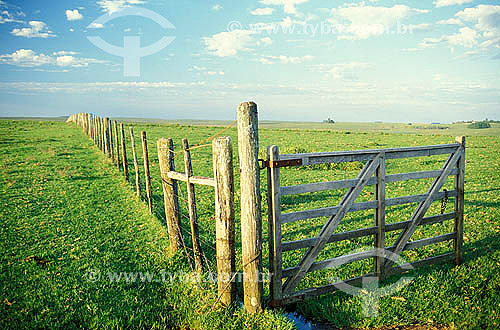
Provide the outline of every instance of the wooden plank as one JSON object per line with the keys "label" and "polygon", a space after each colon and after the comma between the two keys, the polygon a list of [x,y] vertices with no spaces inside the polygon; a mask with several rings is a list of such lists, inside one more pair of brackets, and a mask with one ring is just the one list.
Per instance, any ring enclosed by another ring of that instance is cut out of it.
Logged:
{"label": "wooden plank", "polygon": [[466,141],[464,136],[456,137],[456,141],[461,145],[460,157],[458,161],[458,173],[455,179],[455,189],[457,192],[457,197],[455,200],[454,207],[456,216],[454,225],[455,231],[457,235],[454,241],[455,260],[456,264],[460,264],[463,259],[463,237],[464,215],[464,195],[465,173],[465,151]]}
{"label": "wooden plank", "polygon": [[[310,219],[335,215],[338,212],[339,206],[335,206],[329,207],[286,213],[282,213],[282,223],[287,223],[301,220]],[[414,195],[398,197],[386,199],[386,207],[399,205],[403,204],[420,202],[426,199],[427,194],[422,194],[418,195]],[[377,201],[369,201],[365,202],[354,203],[350,209],[346,212],[352,212],[377,208]],[[435,194],[432,198],[433,201],[441,199],[446,195],[443,191]],[[448,196],[452,197],[456,196],[456,190],[452,190],[448,192]]]}
{"label": "wooden plank", "polygon": [[295,274],[287,279],[283,287],[283,294],[290,294],[304,276],[313,263],[316,258],[324,247],[331,235],[335,230],[347,212],[351,207],[355,200],[359,195],[369,179],[372,176],[379,165],[381,154],[377,154],[374,158],[375,159],[368,161],[358,177],[359,181],[357,185],[346,193],[346,194],[339,205],[340,207],[335,216],[333,216],[326,222],[319,235],[316,244],[307,251],[302,259],[299,263],[298,269]]}
{"label": "wooden plank", "polygon": [[215,187],[216,183],[215,179],[213,178],[204,177],[200,176],[191,176],[189,179],[192,184],[197,184],[210,186]]}
{"label": "wooden plank", "polygon": [[445,262],[453,260],[455,256],[454,252],[444,254],[440,255],[431,257],[421,260],[396,266],[386,269],[386,274],[391,275],[400,273],[404,272],[408,272],[410,267],[417,268],[422,267],[433,264]]}
{"label": "wooden plank", "polygon": [[370,159],[375,155],[381,152],[385,153],[387,159],[394,159],[414,157],[420,157],[453,153],[459,148],[459,144],[455,143],[451,144],[411,147],[397,148],[374,149],[350,151],[332,152],[309,153],[297,154],[284,154],[280,155],[282,160],[294,159],[301,158],[303,165],[307,165],[327,163],[362,161],[366,161]]}
{"label": "wooden plank", "polygon": [[[452,232],[454,233],[449,233],[419,240],[410,242],[404,247],[404,251],[408,250],[415,249],[425,246],[442,242],[448,241],[453,239],[456,237],[456,233]],[[393,246],[386,249],[393,251],[395,247],[396,246]]]}
{"label": "wooden plank", "polygon": [[[452,219],[455,217],[455,213],[446,213],[446,214],[430,216],[422,219],[420,225],[425,225],[439,223],[443,222],[443,221]],[[386,224],[386,232],[391,231],[400,230],[405,228],[410,224],[411,220],[407,220],[407,221],[398,222],[396,223]]]}
{"label": "wooden plank", "polygon": [[243,285],[244,295],[244,306],[246,311],[250,313],[262,312],[262,300],[263,284],[260,279],[262,271],[262,230],[261,207],[260,176],[260,170],[258,160],[259,139],[258,132],[258,118],[257,105],[253,102],[244,102],[239,105],[237,110],[238,130],[238,145],[240,172],[241,217],[241,228],[242,256],[244,279]]}
{"label": "wooden plank", "polygon": [[[310,267],[306,272],[318,271],[319,270],[331,268],[335,268],[348,263],[365,259],[373,257],[377,252],[376,248],[369,250],[348,254],[333,258],[313,263],[312,263]],[[283,269],[282,274],[283,278],[292,276],[299,270],[299,266],[294,267]]]}
{"label": "wooden plank", "polygon": [[[362,282],[363,278],[376,276],[376,273],[369,273],[361,276],[348,279],[329,284],[319,287],[306,289],[294,292],[293,294],[282,297],[284,298],[279,303],[282,305],[296,303],[305,299],[325,294],[334,292],[338,290],[337,286],[348,285],[356,285]],[[393,267],[386,270],[386,275],[392,275],[411,271],[411,268],[417,268],[429,265],[454,260],[454,252],[427,258],[422,260]]]}
{"label": "wooden plank", "polygon": [[[216,179],[212,178],[197,176],[190,176],[189,179],[190,183],[211,186],[215,187],[215,180]],[[183,173],[181,173],[173,171],[170,171],[166,173],[168,178],[174,179],[180,181],[187,182],[187,176]]]}
{"label": "wooden plank", "polygon": [[[326,217],[336,215],[340,207],[341,206],[334,206],[332,207],[328,207],[309,210],[300,211],[287,213],[282,213],[281,217],[282,219],[281,223],[287,223],[307,219],[311,219],[321,217]],[[352,206],[347,212],[353,212],[363,210],[371,209],[375,209],[377,205],[376,201],[371,201],[367,202],[354,203]]]}
{"label": "wooden plank", "polygon": [[170,154],[173,149],[173,143],[172,139],[166,139],[162,138],[157,141],[157,147],[159,164],[164,200],[164,206],[165,216],[170,243],[170,249],[173,254],[182,247],[181,242],[180,220],[177,193],[174,193],[174,181],[165,175],[171,168],[170,160],[171,160]]}
{"label": "wooden plank", "polygon": [[194,184],[190,183],[190,178],[193,174],[191,159],[188,140],[184,138],[182,141],[183,145],[184,155],[185,171],[187,178],[188,211],[189,211],[191,233],[192,237],[193,247],[193,251],[195,263],[196,273],[201,274],[203,270],[203,264],[202,260],[203,256],[203,252],[200,241],[199,236],[199,229],[197,217],[196,198]]}
{"label": "wooden plank", "polygon": [[[355,187],[356,183],[356,179],[346,179],[348,180],[343,180],[313,183],[281,187],[281,196],[315,192]],[[434,171],[424,171],[386,175],[386,183],[411,180],[416,179],[420,179],[433,178],[437,177],[441,174],[441,170],[436,170]],[[376,184],[377,182],[375,177],[369,180],[367,186]],[[454,168],[450,173],[450,175],[455,175],[458,173],[458,169]]]}
{"label": "wooden plank", "polygon": [[166,173],[168,178],[180,181],[187,182],[187,176],[183,173],[181,173],[173,171],[170,171]]}
{"label": "wooden plank", "polygon": [[236,281],[233,280],[233,276],[236,270],[235,261],[235,215],[234,192],[233,151],[231,137],[220,137],[212,141],[213,165],[215,188],[215,211],[216,233],[217,276],[218,292],[220,298],[220,302],[225,306],[230,306],[236,302]]}
{"label": "wooden plank", "polygon": [[137,154],[134,137],[133,126],[129,127],[131,143],[133,157],[133,161],[134,165],[135,175],[136,193],[138,198],[142,197],[141,196],[141,192],[140,175],[138,161]]}
{"label": "wooden plank", "polygon": [[144,165],[145,176],[146,194],[147,201],[150,214],[153,214],[152,197],[152,191],[150,174],[149,161],[148,151],[147,140],[147,136],[145,131],[141,131],[141,136],[143,153]]}
{"label": "wooden plank", "polygon": [[[420,194],[418,195],[414,195],[397,197],[388,199],[386,201],[386,205],[387,207],[405,204],[421,202],[427,199],[427,194]],[[436,193],[430,198],[431,202],[437,200],[443,199],[446,193],[444,191],[442,192],[438,192]],[[450,190],[452,191],[448,191],[448,197],[452,197],[456,196],[457,192],[454,190]]]}
{"label": "wooden plank", "polygon": [[[395,245],[394,253],[399,254],[403,250],[409,239],[416,229],[421,220],[430,206],[434,196],[437,194],[446,181],[453,165],[455,165],[461,153],[459,148],[455,153],[451,155],[445,163],[443,167],[441,176],[436,179],[429,189],[425,200],[421,202],[413,214],[411,218],[411,222],[409,225],[401,234],[397,239]],[[386,260],[386,268],[391,264],[390,260]]]}
{"label": "wooden plank", "polygon": [[[382,152],[379,166],[377,169],[376,174],[377,184],[375,187],[375,199],[377,202],[377,208],[375,209],[374,220],[375,225],[377,228],[376,234],[374,236],[374,247],[379,251],[383,251],[385,248],[385,222],[386,200],[386,196],[385,194],[386,188],[385,156]],[[384,256],[378,254],[374,259],[374,270],[380,281],[384,276]]]}
{"label": "wooden plank", "polygon": [[[267,168],[268,190],[267,189],[268,209],[269,239],[269,251],[270,277],[270,293],[273,301],[278,301],[282,299],[282,254],[281,245],[282,241],[281,226],[281,208],[280,185],[280,170],[279,166],[274,168]],[[279,147],[274,145],[267,148],[267,158],[268,162],[279,161]]]}
{"label": "wooden plank", "polygon": [[[334,233],[327,242],[329,243],[336,242],[345,240],[358,238],[376,234],[377,230],[376,225],[371,227],[364,228],[338,233]],[[308,247],[313,246],[317,239],[315,236],[314,238],[310,238],[293,241],[282,242],[282,251],[284,252]],[[423,219],[419,225],[425,225],[438,223],[455,218],[455,213],[447,213],[447,214],[431,216]],[[404,229],[410,222],[410,220],[400,222],[387,224],[385,226],[385,232],[387,232]]]}

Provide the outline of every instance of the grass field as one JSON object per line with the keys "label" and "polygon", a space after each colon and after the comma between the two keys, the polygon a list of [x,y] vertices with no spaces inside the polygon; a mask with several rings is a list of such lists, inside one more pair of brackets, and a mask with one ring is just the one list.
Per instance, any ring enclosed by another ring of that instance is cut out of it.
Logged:
{"label": "grass field", "polygon": [[[136,132],[147,130],[150,152],[155,217],[148,216],[144,206],[133,197],[133,183],[125,184],[109,161],[105,159],[77,127],[59,122],[1,121],[0,145],[3,153],[0,163],[1,215],[5,222],[0,231],[2,267],[0,289],[2,293],[1,321],[4,326],[46,327],[57,319],[64,326],[97,327],[189,327],[196,328],[285,327],[290,326],[278,312],[268,312],[258,317],[247,316],[238,309],[208,311],[215,298],[215,288],[208,285],[200,291],[189,285],[157,283],[117,283],[85,281],[84,276],[89,269],[104,271],[151,271],[189,269],[183,255],[169,256],[162,204],[162,197],[155,141],[161,137],[173,137],[178,151],[182,137],[188,137],[191,145],[201,143],[220,131],[221,127],[155,123],[130,123]],[[404,125],[387,129],[377,124],[346,128],[322,124],[314,129],[283,128],[283,123],[272,129],[272,123],[263,123],[260,132],[261,158],[265,158],[265,145],[277,144],[284,153],[367,149],[449,143],[455,138],[444,134],[467,135],[467,144],[464,247],[465,262],[461,265],[445,264],[428,267],[412,272],[413,282],[391,297],[381,298],[379,317],[362,318],[360,299],[341,293],[331,294],[297,304],[295,309],[310,319],[338,326],[366,327],[401,324],[441,325],[469,329],[498,328],[500,321],[500,198],[500,159],[497,153],[500,147],[500,138],[495,136],[475,136],[476,131],[483,135],[487,130],[471,130],[459,126],[441,130],[411,128],[408,132]],[[355,177],[363,164],[354,163],[347,166],[317,166],[282,170],[282,185],[287,185]],[[215,260],[213,189],[208,187],[197,187],[200,232],[208,259]],[[372,271],[371,260],[351,263],[341,269],[309,273],[298,288],[327,284],[327,277],[347,278]],[[282,201],[284,212],[336,205],[343,191],[286,197]],[[438,156],[387,162],[387,173],[439,169],[444,157]],[[321,228],[324,218],[287,224],[283,227],[284,241],[314,236]],[[373,241],[367,238],[330,244],[320,255],[321,260],[370,246]],[[194,175],[212,176],[211,147],[192,150]],[[431,181],[420,180],[414,182],[389,184],[387,198],[424,192]],[[373,214],[365,211],[349,214],[337,230],[349,230],[373,225]],[[451,250],[449,242],[403,253],[405,260],[412,261]],[[451,231],[452,222],[421,227],[411,239],[418,239]],[[413,211],[413,207],[394,207],[388,211],[387,223],[407,220]],[[295,251],[284,254],[285,267],[294,266],[304,251]],[[264,265],[267,269],[267,226],[264,221]],[[373,199],[373,188],[366,188],[360,200]],[[181,200],[184,227],[188,229],[186,204]],[[236,131],[233,127],[222,134],[232,136],[236,148]],[[498,135],[498,125],[488,129],[491,135]],[[436,202],[428,215],[437,213],[440,205]],[[183,169],[182,157],[176,157],[177,168]],[[262,171],[263,200],[265,201],[265,177]],[[238,220],[236,247],[240,246]],[[396,234],[387,236],[388,244],[395,239]],[[185,196],[185,187],[181,187],[181,197]],[[237,192],[236,201],[238,215],[239,196]],[[268,212],[264,201],[262,213]],[[454,206],[450,200],[447,211]]]}

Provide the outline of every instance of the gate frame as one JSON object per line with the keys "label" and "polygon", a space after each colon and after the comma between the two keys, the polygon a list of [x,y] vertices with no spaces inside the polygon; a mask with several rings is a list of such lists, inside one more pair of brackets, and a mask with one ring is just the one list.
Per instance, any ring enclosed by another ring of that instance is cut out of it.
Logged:
{"label": "gate frame", "polygon": [[[453,252],[427,258],[395,267],[379,253],[374,259],[374,272],[355,278],[351,278],[341,282],[353,284],[368,276],[377,276],[381,281],[385,276],[407,271],[408,266],[417,267],[439,262],[453,260],[458,264],[462,263],[465,167],[465,136],[456,137],[456,143],[430,146],[331,152],[293,154],[280,154],[278,146],[272,145],[267,148],[267,158],[263,166],[267,168],[267,191],[269,238],[270,306],[277,306],[295,302],[310,296],[320,295],[334,290],[337,283],[297,291],[293,291],[308,271],[330,268],[341,260],[345,262],[366,259],[368,254],[364,252],[345,255],[315,263],[316,257],[326,244],[346,239],[374,235],[374,248],[392,252],[398,255],[403,251],[453,239]],[[300,166],[327,163],[352,162],[366,160],[366,164],[357,179],[323,182],[283,187],[280,184],[280,167]],[[339,189],[349,188],[343,199],[337,206],[289,213],[281,213],[281,196],[302,193]],[[385,169],[386,159],[395,159],[450,154],[441,170],[401,173],[386,176]],[[282,242],[281,226],[285,223],[303,219],[317,218],[323,216],[330,216],[319,235],[315,237],[296,241]],[[385,199],[386,182],[404,181],[425,178],[436,178],[425,195],[414,195]],[[374,208],[374,226],[341,233],[332,234],[346,213]],[[421,225],[441,222],[454,218],[454,232],[414,241],[408,242],[417,227]],[[386,207],[420,201],[410,220],[385,225]],[[435,216],[424,217],[432,202],[441,199],[445,196],[455,197],[454,212]],[[298,265],[287,269],[283,269],[282,260],[283,247],[288,251],[305,247],[309,248]],[[375,185],[375,199],[369,202],[353,203],[366,185]],[[403,229],[394,246],[385,247],[385,232]],[[455,176],[453,192],[439,192],[449,176]]]}

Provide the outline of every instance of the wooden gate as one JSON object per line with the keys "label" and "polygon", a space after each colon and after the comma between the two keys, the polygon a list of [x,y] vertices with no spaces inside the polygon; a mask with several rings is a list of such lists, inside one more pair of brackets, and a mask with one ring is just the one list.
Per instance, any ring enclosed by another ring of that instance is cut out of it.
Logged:
{"label": "wooden gate", "polygon": [[[288,303],[335,290],[336,285],[358,281],[365,276],[376,276],[380,278],[407,270],[409,265],[416,267],[454,259],[459,264],[462,258],[464,197],[465,137],[457,137],[455,144],[371,150],[292,154],[279,154],[278,146],[269,146],[267,152],[267,160],[263,163],[267,170],[268,192],[269,252],[270,264],[270,285],[271,305],[275,306]],[[301,166],[341,162],[366,162],[356,179],[323,182],[281,187],[280,182],[280,167]],[[323,286],[296,291],[295,289],[306,273],[323,269],[332,268],[342,264],[374,257],[374,272],[363,276]],[[288,213],[281,213],[281,196],[316,192],[343,188],[348,190],[338,205],[329,207]],[[386,160],[416,157],[434,156],[435,155],[450,154],[440,170],[405,173],[386,175],[385,168]],[[394,265],[381,251],[388,251],[398,255],[403,251],[450,240],[454,241],[454,251],[403,265]],[[317,257],[326,244],[370,235],[374,235],[374,249],[350,254],[316,262]],[[293,241],[282,242],[282,224],[307,219],[329,217],[316,237]],[[389,198],[385,197],[386,183],[435,177],[426,194]],[[339,233],[334,233],[347,212],[375,209],[375,226]],[[438,223],[451,219],[455,219],[454,232],[410,242],[410,238],[419,225]],[[406,221],[385,224],[386,207],[411,203],[419,203],[410,219]],[[455,197],[454,212],[424,217],[432,202],[446,197]],[[308,248],[297,266],[282,269],[282,252],[294,250]],[[370,185],[375,185],[375,200],[355,203],[363,188]],[[385,232],[402,230],[393,246],[385,247]],[[449,176],[455,176],[455,189],[450,191],[440,191]]]}

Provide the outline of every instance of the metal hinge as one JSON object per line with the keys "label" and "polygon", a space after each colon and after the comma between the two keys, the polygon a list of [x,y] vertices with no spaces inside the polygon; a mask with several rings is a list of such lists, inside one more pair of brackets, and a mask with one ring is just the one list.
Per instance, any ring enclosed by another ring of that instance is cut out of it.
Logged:
{"label": "metal hinge", "polygon": [[259,159],[260,162],[261,160],[261,165],[260,169],[269,168],[289,167],[292,166],[301,166],[302,164],[302,159],[289,159],[285,160],[269,161],[263,159]]}

